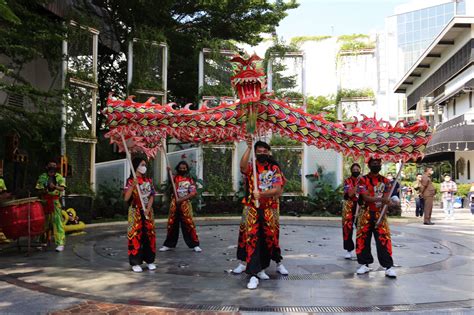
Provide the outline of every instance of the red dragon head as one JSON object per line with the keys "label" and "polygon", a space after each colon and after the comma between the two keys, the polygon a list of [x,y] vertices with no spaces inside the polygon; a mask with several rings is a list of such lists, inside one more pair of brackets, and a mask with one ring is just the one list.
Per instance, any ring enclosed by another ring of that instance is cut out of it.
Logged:
{"label": "red dragon head", "polygon": [[266,85],[265,74],[259,62],[262,59],[255,54],[248,58],[243,57],[239,55],[234,56],[231,60],[234,70],[234,76],[231,77],[232,86],[236,89],[241,103],[244,104],[259,101],[261,96],[261,90],[265,89]]}

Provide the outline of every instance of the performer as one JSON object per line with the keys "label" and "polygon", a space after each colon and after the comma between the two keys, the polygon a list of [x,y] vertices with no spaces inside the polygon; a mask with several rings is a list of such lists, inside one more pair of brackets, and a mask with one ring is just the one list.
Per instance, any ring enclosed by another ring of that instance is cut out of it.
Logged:
{"label": "performer", "polygon": [[344,184],[344,205],[342,215],[343,239],[343,247],[347,252],[344,257],[346,259],[352,259],[353,255],[353,251],[355,247],[352,237],[356,210],[359,199],[359,193],[360,175],[361,169],[358,163],[352,164],[350,169],[351,173],[351,177],[345,179]]}
{"label": "performer", "polygon": [[196,232],[196,228],[193,219],[193,212],[191,200],[193,198],[197,195],[196,186],[189,173],[189,165],[184,161],[180,161],[176,167],[177,175],[173,178],[175,185],[178,198],[173,194],[172,196],[169,213],[167,231],[167,237],[163,245],[159,250],[162,251],[166,251],[176,247],[179,235],[179,225],[181,225],[184,240],[188,247],[192,249],[196,252],[201,252],[202,250],[199,246],[199,240]]}
{"label": "performer", "polygon": [[360,195],[364,201],[364,205],[361,209],[357,224],[356,249],[357,259],[361,266],[357,269],[357,274],[365,274],[372,270],[369,266],[374,260],[371,251],[371,243],[372,233],[374,236],[377,250],[377,254],[380,265],[386,268],[385,275],[388,277],[396,278],[396,273],[393,267],[392,252],[392,246],[390,232],[386,216],[383,217],[379,227],[374,227],[381,214],[384,205],[390,203],[390,181],[379,174],[381,167],[381,159],[377,159],[371,158],[368,163],[370,172],[362,178]]}
{"label": "performer", "polygon": [[[3,170],[0,166],[0,202],[10,198],[10,193],[7,192],[7,187],[4,181],[3,176]],[[2,229],[0,229],[0,244],[4,243],[8,243],[10,242],[2,232]]]}
{"label": "performer", "polygon": [[[145,176],[147,170],[146,161],[142,158],[137,157],[132,160],[132,164],[136,174],[136,180],[131,174],[124,189],[124,200],[129,203],[128,216],[128,248],[129,262],[134,272],[143,272],[141,265],[145,261],[149,270],[156,270],[156,265],[154,264],[156,251],[156,245],[154,219],[153,209],[152,207],[155,194],[155,190],[151,179]],[[137,188],[138,183],[145,209],[143,210]]]}
{"label": "performer", "polygon": [[[247,211],[243,211],[239,228],[238,246],[237,251],[237,257],[240,261],[238,266],[231,271],[236,274],[240,274],[246,270],[246,247],[244,241],[244,236],[246,229],[246,225],[248,213]],[[277,209],[274,213],[274,225],[278,234],[278,241],[275,246],[275,250],[281,252],[279,245],[279,232],[280,226],[279,222],[280,208],[280,204],[278,201]],[[288,271],[286,269],[283,264],[279,263],[282,259],[280,256],[276,255],[274,260],[277,264],[277,270],[280,274],[284,275],[288,275]],[[274,197],[275,200],[279,200],[283,193],[283,188],[286,182],[286,178],[282,172],[281,174],[283,182],[282,187],[280,194]],[[269,153],[269,163],[273,164],[279,167],[279,165],[277,161],[273,159],[271,150]],[[269,276],[263,271],[260,275],[260,279],[265,280],[269,279]],[[248,196],[249,188],[247,182],[247,178],[244,178],[244,186]],[[243,175],[247,175],[244,172]]]}
{"label": "performer", "polygon": [[63,224],[62,209],[59,198],[61,193],[65,190],[66,185],[65,180],[61,174],[57,172],[57,166],[56,162],[52,161],[48,163],[46,168],[47,172],[40,175],[35,188],[40,191],[42,198],[46,204],[44,208],[46,222],[45,233],[42,240],[46,243],[49,239],[50,232],[52,226],[56,247],[56,251],[60,252],[64,250],[66,236]]}
{"label": "performer", "polygon": [[[261,141],[257,141],[254,146],[256,157],[256,172],[258,189],[254,188],[253,173],[253,168],[249,161],[252,144],[250,137],[247,141],[247,148],[242,157],[240,163],[241,172],[245,174],[248,188],[245,196],[243,200],[244,207],[243,214],[243,219],[239,233],[239,241],[237,253],[237,258],[242,261],[246,261],[246,266],[239,269],[244,269],[251,277],[247,285],[247,289],[256,289],[259,283],[259,279],[266,280],[270,277],[263,271],[270,265],[270,260],[274,260],[277,264],[277,271],[286,276],[288,272],[281,262],[282,258],[279,243],[279,219],[278,215],[279,205],[278,197],[282,194],[282,188],[284,183],[284,179],[281,171],[278,165],[269,155],[271,148],[267,143]],[[259,203],[259,208],[256,207],[256,199]]]}

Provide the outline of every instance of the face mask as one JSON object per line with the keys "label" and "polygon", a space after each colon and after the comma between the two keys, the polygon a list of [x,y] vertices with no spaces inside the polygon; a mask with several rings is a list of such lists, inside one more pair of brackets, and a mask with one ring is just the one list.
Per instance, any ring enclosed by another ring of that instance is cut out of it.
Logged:
{"label": "face mask", "polygon": [[49,172],[54,172],[55,173],[56,172],[56,168],[52,167],[48,167],[47,170]]}
{"label": "face mask", "polygon": [[137,169],[137,171],[141,173],[141,174],[145,174],[147,170],[146,166],[139,166]]}
{"label": "face mask", "polygon": [[451,181],[450,180],[449,176],[448,178],[447,176],[444,180],[447,182]]}
{"label": "face mask", "polygon": [[360,172],[355,171],[351,173],[353,177],[358,177],[360,174]]}
{"label": "face mask", "polygon": [[187,174],[187,170],[178,170],[178,174],[181,175],[182,175],[182,176]]}
{"label": "face mask", "polygon": [[265,154],[259,154],[255,156],[257,157],[256,158],[258,162],[263,163],[267,162],[269,157],[269,155]]}
{"label": "face mask", "polygon": [[381,166],[379,165],[375,165],[377,166],[370,166],[370,169],[372,173],[379,173],[381,170]]}

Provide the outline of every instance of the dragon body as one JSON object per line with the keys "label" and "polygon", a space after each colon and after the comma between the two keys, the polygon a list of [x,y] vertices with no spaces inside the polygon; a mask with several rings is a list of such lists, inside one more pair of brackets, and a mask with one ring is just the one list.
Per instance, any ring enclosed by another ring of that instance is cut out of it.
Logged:
{"label": "dragon body", "polygon": [[164,138],[172,137],[184,142],[209,143],[221,143],[244,140],[248,133],[266,134],[270,131],[306,144],[326,149],[333,149],[346,155],[381,158],[388,161],[401,161],[415,160],[423,156],[423,152],[432,134],[426,120],[399,121],[394,127],[388,122],[374,118],[364,117],[360,120],[345,122],[330,122],[321,114],[313,115],[292,107],[284,101],[273,98],[271,94],[265,92],[265,75],[260,65],[260,59],[255,55],[247,59],[239,56],[233,57],[234,75],[231,80],[240,100],[232,104],[222,103],[219,107],[208,108],[204,105],[199,110],[181,109],[174,109],[172,104],[161,105],[153,103],[153,97],[144,103],[133,102],[133,96],[125,100],[117,100],[109,97],[105,113],[110,131],[105,135],[122,148],[121,135],[132,140],[129,144],[134,150],[144,152],[151,157],[155,155]]}

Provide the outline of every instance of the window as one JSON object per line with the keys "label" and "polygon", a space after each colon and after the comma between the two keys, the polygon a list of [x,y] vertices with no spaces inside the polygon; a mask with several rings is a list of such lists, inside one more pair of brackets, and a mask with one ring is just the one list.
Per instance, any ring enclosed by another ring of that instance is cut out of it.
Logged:
{"label": "window", "polygon": [[471,178],[470,162],[470,160],[468,160],[467,165],[467,179],[470,180]]}
{"label": "window", "polygon": [[456,114],[456,99],[454,99],[453,102],[453,116],[457,115]]}
{"label": "window", "polygon": [[472,101],[473,95],[472,97],[473,93],[471,92],[469,92],[469,108],[472,108]]}

